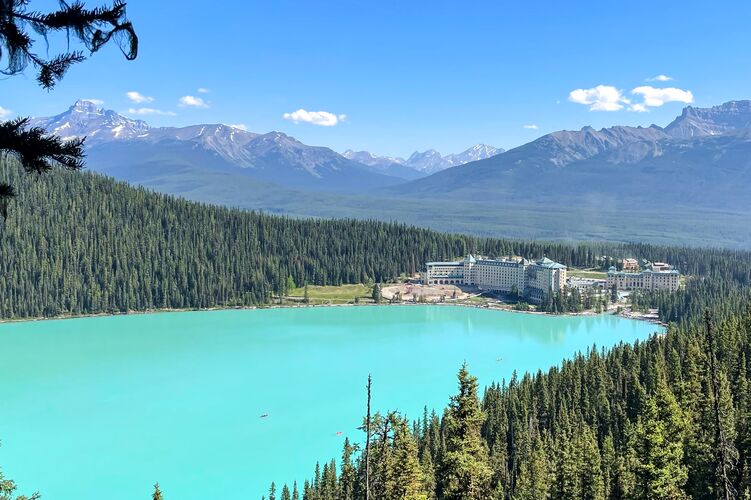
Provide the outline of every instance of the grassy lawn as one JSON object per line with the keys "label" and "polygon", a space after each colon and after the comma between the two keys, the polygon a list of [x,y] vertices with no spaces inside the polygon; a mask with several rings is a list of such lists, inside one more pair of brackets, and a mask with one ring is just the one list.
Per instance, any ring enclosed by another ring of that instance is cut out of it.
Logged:
{"label": "grassy lawn", "polygon": [[584,278],[595,279],[607,279],[607,273],[602,271],[590,270],[582,270],[569,268],[567,271],[567,275],[570,277]]}
{"label": "grassy lawn", "polygon": [[481,296],[474,296],[458,301],[461,303],[475,305],[483,305],[488,303],[489,299],[486,298]]}
{"label": "grassy lawn", "polygon": [[[364,285],[360,284],[351,285],[351,284],[337,286],[316,286],[312,285],[308,286],[308,293],[311,303],[321,303],[325,302],[340,303],[346,303],[352,301],[357,297],[361,299],[370,299],[372,293],[370,289]],[[289,292],[289,296],[294,297],[304,297],[304,288],[300,287]]]}

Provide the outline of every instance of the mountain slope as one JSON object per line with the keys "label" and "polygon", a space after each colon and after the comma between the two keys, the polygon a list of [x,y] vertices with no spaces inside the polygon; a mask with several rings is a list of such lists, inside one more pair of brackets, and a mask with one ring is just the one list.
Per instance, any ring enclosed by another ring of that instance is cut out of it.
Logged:
{"label": "mountain slope", "polygon": [[384,193],[422,198],[449,196],[453,200],[484,200],[491,202],[503,201],[528,206],[542,205],[559,206],[575,203],[595,208],[599,204],[625,207],[635,204],[655,209],[691,204],[712,208],[734,209],[748,205],[751,182],[748,170],[751,163],[751,146],[745,126],[751,122],[751,107],[748,101],[739,101],[708,109],[688,108],[670,126],[663,129],[655,125],[646,128],[618,126],[600,130],[586,127],[578,131],[561,131],[546,135],[534,141],[491,158],[449,169],[425,178],[402,185],[383,189]]}

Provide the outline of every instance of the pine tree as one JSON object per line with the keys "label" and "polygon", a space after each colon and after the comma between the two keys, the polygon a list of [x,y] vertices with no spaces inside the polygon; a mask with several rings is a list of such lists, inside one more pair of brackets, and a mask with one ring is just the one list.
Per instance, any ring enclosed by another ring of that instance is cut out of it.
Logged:
{"label": "pine tree", "polygon": [[516,500],[535,500],[549,498],[550,496],[553,479],[552,467],[548,460],[542,439],[537,435],[534,440],[530,455],[527,460],[523,461],[519,468],[519,473],[513,497]]}
{"label": "pine tree", "polygon": [[580,434],[578,441],[578,453],[579,453],[582,467],[580,471],[581,476],[582,492],[581,498],[584,500],[605,500],[605,486],[602,469],[601,456],[595,433],[586,423]]}
{"label": "pine tree", "polygon": [[394,484],[389,489],[388,498],[407,500],[427,500],[427,495],[423,489],[424,482],[422,469],[419,461],[417,443],[408,426],[407,420],[397,416],[394,421],[393,450],[393,471],[390,475]]}
{"label": "pine tree", "polygon": [[158,483],[154,483],[154,491],[152,497],[153,500],[163,500],[163,496]]}
{"label": "pine tree", "polygon": [[685,422],[683,413],[665,382],[661,379],[656,396],[645,395],[642,402],[643,412],[636,426],[637,443],[636,447],[638,463],[636,467],[637,482],[636,487],[641,497],[659,500],[687,498],[682,488],[687,480],[688,473],[683,461],[683,445]]}
{"label": "pine tree", "polygon": [[270,486],[268,500],[276,500],[276,486],[274,482],[272,482]]}
{"label": "pine tree", "polygon": [[487,498],[492,472],[489,463],[487,444],[481,439],[481,428],[485,420],[485,415],[480,406],[477,394],[478,386],[477,379],[469,374],[465,363],[458,372],[459,393],[452,397],[444,419],[446,448],[442,464],[441,497],[447,499],[463,499],[470,500]]}
{"label": "pine tree", "polygon": [[341,472],[339,478],[339,484],[340,500],[354,500],[355,496],[356,476],[356,469],[353,463],[352,458],[357,449],[357,447],[350,444],[349,438],[345,438],[342,455],[341,466]]}

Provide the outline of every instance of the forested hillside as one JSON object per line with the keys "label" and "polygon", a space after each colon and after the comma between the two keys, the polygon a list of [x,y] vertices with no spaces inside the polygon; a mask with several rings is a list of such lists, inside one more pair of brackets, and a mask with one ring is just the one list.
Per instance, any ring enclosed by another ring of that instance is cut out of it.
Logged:
{"label": "forested hillside", "polygon": [[[741,251],[696,249],[635,244],[584,243],[576,245],[481,238],[448,234],[396,224],[370,221],[294,219],[198,204],[132,187],[95,174],[56,172],[43,176],[26,175],[15,166],[0,163],[0,177],[16,186],[20,197],[11,202],[9,216],[0,229],[0,318],[11,318],[82,314],[163,308],[193,308],[263,304],[284,291],[290,275],[296,284],[335,284],[379,281],[418,270],[426,260],[457,258],[469,252],[495,256],[514,254],[530,257],[546,256],[572,266],[607,267],[618,257],[629,256],[672,262],[684,273],[696,276],[682,294],[659,297],[667,319],[675,320],[683,309],[699,310],[707,299],[732,296],[740,303],[751,280],[751,254]],[[649,302],[659,298],[642,297]]]}

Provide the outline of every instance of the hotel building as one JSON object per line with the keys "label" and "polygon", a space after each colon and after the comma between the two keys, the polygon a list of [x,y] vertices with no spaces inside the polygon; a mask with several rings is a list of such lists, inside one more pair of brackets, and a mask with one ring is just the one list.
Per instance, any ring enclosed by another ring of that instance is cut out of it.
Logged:
{"label": "hotel building", "polygon": [[461,261],[427,262],[422,282],[429,285],[438,285],[447,284],[475,286],[481,290],[506,293],[515,292],[534,301],[541,301],[547,293],[561,291],[565,287],[567,267],[546,258],[535,261],[524,259],[493,259],[477,258],[469,255]]}
{"label": "hotel building", "polygon": [[611,289],[614,285],[618,290],[663,290],[676,291],[679,287],[679,279],[680,273],[664,263],[655,263],[650,269],[639,272],[631,272],[617,271],[613,266],[608,270],[607,277],[607,287]]}

